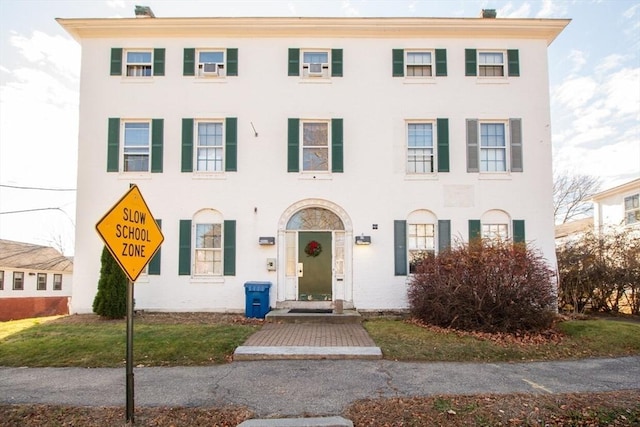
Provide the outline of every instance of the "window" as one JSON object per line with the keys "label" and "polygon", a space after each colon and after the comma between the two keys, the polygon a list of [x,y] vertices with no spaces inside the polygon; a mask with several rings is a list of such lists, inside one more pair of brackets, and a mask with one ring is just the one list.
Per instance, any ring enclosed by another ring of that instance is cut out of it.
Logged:
{"label": "window", "polygon": [[222,224],[215,223],[213,224],[196,224],[195,229],[195,275],[222,275]]}
{"label": "window", "polygon": [[224,55],[224,51],[210,51],[198,51],[198,76],[203,77],[211,77],[224,76],[225,66]]}
{"label": "window", "polygon": [[392,49],[392,77],[420,77],[420,78],[436,76],[447,76],[447,58],[446,49],[416,50]]}
{"label": "window", "polygon": [[407,155],[407,172],[412,174],[429,173],[434,172],[433,123],[409,123],[407,131],[408,150]]}
{"label": "window", "polygon": [[152,76],[152,51],[126,51],[126,76],[133,77],[148,77]]}
{"label": "window", "polygon": [[301,76],[305,78],[315,78],[342,77],[343,69],[342,63],[343,53],[342,49],[316,49],[302,50],[298,48],[290,48],[288,52],[288,76]]}
{"label": "window", "polygon": [[303,122],[302,127],[302,159],[303,171],[308,171],[312,172],[321,171],[329,171],[329,126],[327,122]]}
{"label": "window", "polygon": [[625,225],[629,225],[633,224],[640,223],[640,194],[637,194],[624,198],[625,220]]}
{"label": "window", "polygon": [[509,238],[508,229],[508,224],[488,224],[482,223],[482,238],[492,240],[505,240]]}
{"label": "window", "polygon": [[505,125],[502,123],[480,123],[480,172],[502,172],[506,171],[506,152]]}
{"label": "window", "polygon": [[0,290],[4,290],[4,271],[0,271]]}
{"label": "window", "polygon": [[207,78],[212,77],[238,76],[238,48],[216,49],[205,49],[185,48],[183,52],[183,76],[194,76]]}
{"label": "window", "polygon": [[24,272],[14,272],[13,275],[13,290],[23,290],[24,288]]}
{"label": "window", "polygon": [[124,139],[123,150],[124,172],[149,172],[150,144],[150,122],[124,122]]}
{"label": "window", "polygon": [[224,146],[223,143],[223,126],[222,122],[203,122],[197,122],[196,158],[196,170],[200,172],[218,172],[223,171]]}
{"label": "window", "polygon": [[419,77],[432,76],[432,52],[406,52],[406,76],[411,77]]}
{"label": "window", "polygon": [[497,50],[487,50],[465,49],[465,76],[496,77],[516,77],[520,76],[519,49]]}
{"label": "window", "polygon": [[505,65],[504,62],[504,54],[501,52],[478,52],[478,75],[480,76],[501,77],[505,75],[504,70]]}
{"label": "window", "polygon": [[434,224],[408,224],[408,241],[409,263],[409,273],[415,273],[415,269],[420,260],[424,258],[426,254],[435,252],[435,228]]}
{"label": "window", "polygon": [[53,290],[62,290],[62,274],[54,274],[53,277]]}
{"label": "window", "polygon": [[37,278],[37,290],[46,290],[47,284],[46,286],[47,278],[47,274],[45,273],[38,273]]}

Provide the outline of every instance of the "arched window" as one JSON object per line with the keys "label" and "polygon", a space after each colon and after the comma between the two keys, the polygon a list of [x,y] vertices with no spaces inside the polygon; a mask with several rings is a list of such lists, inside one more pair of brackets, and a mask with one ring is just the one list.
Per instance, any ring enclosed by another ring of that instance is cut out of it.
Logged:
{"label": "arched window", "polygon": [[292,216],[288,222],[286,228],[288,230],[344,230],[344,225],[341,219],[334,213],[325,208],[311,207],[299,211]]}

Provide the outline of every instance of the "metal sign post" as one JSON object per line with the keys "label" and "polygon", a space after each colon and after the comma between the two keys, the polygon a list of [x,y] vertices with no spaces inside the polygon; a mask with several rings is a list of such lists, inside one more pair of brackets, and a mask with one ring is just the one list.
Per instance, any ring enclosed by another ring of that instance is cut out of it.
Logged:
{"label": "metal sign post", "polygon": [[128,278],[127,292],[126,369],[126,422],[134,424],[134,390],[133,357],[133,325],[134,303],[134,282],[158,250],[164,239],[161,231],[136,185],[131,185],[129,190],[103,217],[96,225],[96,230],[112,255]]}

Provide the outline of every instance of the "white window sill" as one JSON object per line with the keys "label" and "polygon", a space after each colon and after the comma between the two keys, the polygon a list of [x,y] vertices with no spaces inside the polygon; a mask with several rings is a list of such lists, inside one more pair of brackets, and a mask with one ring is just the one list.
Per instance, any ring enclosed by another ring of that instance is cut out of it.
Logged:
{"label": "white window sill", "polygon": [[123,180],[148,180],[152,179],[152,176],[150,172],[119,172],[119,174],[118,179]]}
{"label": "white window sill", "polygon": [[195,180],[224,180],[228,177],[223,173],[225,172],[213,173],[193,172],[192,178]]}
{"label": "white window sill", "polygon": [[479,84],[508,84],[510,80],[506,77],[477,77],[476,79],[476,83]]}
{"label": "white window sill", "polygon": [[332,180],[333,177],[332,177],[331,173],[323,172],[314,173],[308,172],[304,172],[299,175],[299,179],[302,180]]}
{"label": "white window sill", "polygon": [[227,83],[226,76],[209,77],[201,76],[196,76],[192,79],[194,83],[203,83],[207,84],[212,83]]}
{"label": "white window sill", "polygon": [[426,173],[422,174],[418,173],[412,173],[414,174],[407,173],[405,176],[405,180],[408,181],[433,181],[438,180],[438,175],[435,173]]}
{"label": "white window sill", "polygon": [[191,285],[192,284],[223,284],[225,280],[223,276],[215,276],[211,275],[209,276],[205,276],[199,275],[201,276],[192,276],[190,280]]}
{"label": "white window sill", "polygon": [[332,77],[301,77],[299,83],[304,84],[330,84],[332,83],[331,78]]}
{"label": "white window sill", "polygon": [[436,78],[432,76],[427,76],[425,77],[405,77],[404,81],[402,82],[405,84],[435,84],[436,82]]}
{"label": "white window sill", "polygon": [[121,76],[121,81],[122,83],[133,84],[144,83],[149,84],[154,82],[154,76],[137,77],[135,76]]}
{"label": "white window sill", "polygon": [[480,172],[478,178],[481,180],[511,180],[512,178],[511,174],[508,172],[498,173],[494,173]]}

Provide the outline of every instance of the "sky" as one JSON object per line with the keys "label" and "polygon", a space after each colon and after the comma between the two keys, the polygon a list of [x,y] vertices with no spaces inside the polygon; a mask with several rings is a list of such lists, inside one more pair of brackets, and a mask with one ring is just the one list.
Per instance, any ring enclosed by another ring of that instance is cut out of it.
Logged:
{"label": "sky", "polygon": [[75,212],[80,58],[80,46],[56,23],[55,18],[105,18],[134,17],[135,4],[150,6],[156,17],[263,16],[397,17],[479,17],[482,9],[496,9],[498,18],[568,18],[573,20],[548,49],[554,173],[599,176],[603,190],[640,177],[640,0],[250,0],[213,1],[123,0],[0,0],[0,238],[56,247],[66,255],[73,255]]}

